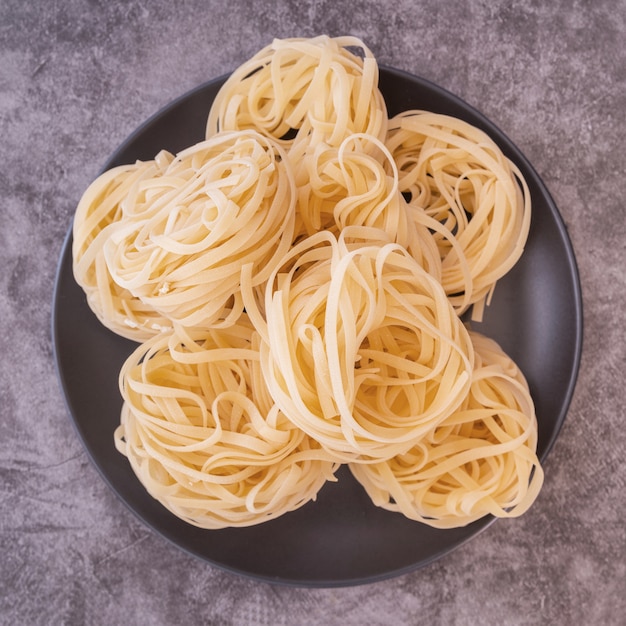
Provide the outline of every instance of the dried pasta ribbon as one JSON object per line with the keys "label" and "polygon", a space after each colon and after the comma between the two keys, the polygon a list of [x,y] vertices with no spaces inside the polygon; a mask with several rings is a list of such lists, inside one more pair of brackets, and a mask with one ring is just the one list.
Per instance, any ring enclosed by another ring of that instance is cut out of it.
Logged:
{"label": "dried pasta ribbon", "polygon": [[475,355],[475,363],[470,391],[460,407],[408,451],[384,462],[367,465],[351,464],[350,469],[376,505],[437,528],[452,528],[466,525],[489,514],[498,517],[514,517],[523,514],[535,500],[543,482],[543,472],[536,454],[537,440],[537,425],[533,402],[525,379],[517,367],[496,342],[472,331],[471,337]]}
{"label": "dried pasta ribbon", "polygon": [[521,256],[528,236],[531,210],[529,190],[521,172],[483,131],[457,118],[423,111],[412,110],[403,112],[390,120],[386,143],[399,169],[399,189],[410,197],[409,204],[416,209],[411,214],[417,223],[431,228],[438,245],[442,261],[442,283],[457,312],[462,313],[475,303],[479,318],[484,303],[490,296],[497,281],[509,271]]}
{"label": "dried pasta ribbon", "polygon": [[245,316],[227,329],[185,331],[181,329],[148,340],[127,359],[120,373],[120,388],[124,401],[120,425],[115,432],[115,445],[128,459],[136,475],[150,494],[178,517],[198,527],[212,529],[234,526],[250,526],[278,517],[313,500],[326,481],[333,480],[337,465],[319,445],[294,426],[279,410],[269,395],[261,373],[257,341],[253,328]]}

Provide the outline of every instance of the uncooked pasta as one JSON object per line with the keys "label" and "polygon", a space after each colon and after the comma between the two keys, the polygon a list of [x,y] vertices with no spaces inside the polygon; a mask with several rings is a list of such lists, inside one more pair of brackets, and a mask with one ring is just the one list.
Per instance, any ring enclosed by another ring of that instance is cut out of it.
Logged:
{"label": "uncooked pasta", "polygon": [[[436,243],[427,227],[411,219],[408,206],[398,187],[398,173],[391,155],[383,143],[369,135],[353,134],[346,138],[337,149],[330,148],[325,144],[319,144],[305,160],[306,175],[298,186],[297,218],[301,224],[299,231],[306,236],[324,230],[338,234],[349,226],[363,226],[380,229],[386,233],[390,241],[397,243],[408,249],[420,264],[435,278],[441,279],[441,261]],[[376,156],[370,153],[376,148]],[[383,164],[387,165],[388,173]]]}
{"label": "uncooked pasta", "polygon": [[163,334],[140,345],[126,361],[120,373],[120,388],[124,401],[121,422],[115,433],[115,445],[128,459],[134,471],[150,494],[181,519],[200,527],[210,529],[258,524],[294,510],[314,499],[326,480],[333,480],[337,464],[319,445],[286,419],[269,395],[260,371],[259,352],[255,344],[255,331],[244,317],[228,329]]}
{"label": "uncooked pasta", "polygon": [[[314,236],[294,247],[281,268],[270,277],[264,302],[267,324],[256,322],[264,339],[261,348],[262,364],[270,392],[289,419],[340,459],[365,462],[390,457],[406,449],[443,419],[460,404],[469,387],[473,356],[467,332],[452,308],[441,286],[400,245],[367,239],[372,230],[347,228],[337,240],[328,232]],[[246,299],[248,311],[254,309],[251,296]],[[347,241],[354,234],[354,243]]]}
{"label": "uncooked pasta", "polygon": [[415,221],[432,229],[442,260],[442,284],[459,314],[465,311],[473,304],[480,303],[476,308],[480,318],[480,308],[491,293],[497,281],[509,271],[521,255],[528,236],[530,221],[530,194],[523,177],[517,168],[485,133],[471,124],[450,116],[423,111],[410,110],[402,113],[390,120],[386,142],[399,171],[399,189],[410,197],[409,204],[417,209],[410,214]]}
{"label": "uncooked pasta", "polygon": [[150,195],[150,210],[134,213],[131,205],[127,219],[121,220],[104,243],[104,254],[109,272],[114,281],[161,315],[187,328],[212,326],[221,323],[231,324],[242,313],[242,306],[239,294],[239,276],[242,265],[251,262],[255,269],[255,284],[263,283],[276,261],[281,259],[292,243],[295,215],[295,188],[291,171],[280,147],[252,130],[221,134],[182,151],[161,175],[151,180],[144,193]]}
{"label": "uncooked pasta", "polygon": [[[136,194],[146,181],[160,175],[174,157],[163,151],[152,161],[116,167],[102,174],[90,185],[81,198],[75,213],[73,227],[73,271],[75,279],[87,296],[87,302],[102,324],[117,334],[136,341],[142,341],[164,330],[171,329],[171,322],[113,280],[106,264],[103,247],[111,231],[122,219],[127,198]],[[136,211],[140,208],[136,203]]]}
{"label": "uncooked pasta", "polygon": [[361,40],[355,37],[321,37],[277,39],[240,66],[231,74],[217,95],[208,116],[206,135],[212,138],[218,131],[253,129],[283,143],[290,153],[294,165],[297,169],[303,156],[320,143],[337,148],[345,138],[355,133],[364,133],[384,141],[387,128],[387,112],[384,99],[378,88],[378,65],[374,56]]}
{"label": "uncooked pasta", "polygon": [[543,483],[543,472],[536,454],[537,440],[537,425],[533,402],[525,379],[517,367],[494,341],[473,332],[471,336],[475,354],[475,363],[470,391],[461,406],[409,450],[388,461],[369,465],[351,464],[352,473],[363,486],[375,504],[391,511],[398,511],[410,518],[438,528],[448,528],[466,525],[489,514],[498,517],[512,517],[522,515],[534,501]]}
{"label": "uncooked pasta", "polygon": [[524,513],[536,497],[544,478],[536,453],[538,431],[533,402],[524,375],[497,343],[466,328],[463,313],[479,319],[497,284],[521,256],[530,229],[530,193],[519,170],[484,132],[457,118],[420,110],[407,110],[390,119],[378,83],[378,64],[372,52],[356,37],[278,39],[241,65],[224,83],[208,112],[205,138],[175,155],[160,151],[153,160],[121,166],[100,175],[88,188],[77,207],[73,233],[73,272],[93,311],[108,329],[141,343],[125,361],[118,379],[124,407],[113,441],[147,491],[180,519],[205,529],[261,524],[311,502],[344,462],[376,505],[438,528],[461,527],[488,514],[506,518]]}

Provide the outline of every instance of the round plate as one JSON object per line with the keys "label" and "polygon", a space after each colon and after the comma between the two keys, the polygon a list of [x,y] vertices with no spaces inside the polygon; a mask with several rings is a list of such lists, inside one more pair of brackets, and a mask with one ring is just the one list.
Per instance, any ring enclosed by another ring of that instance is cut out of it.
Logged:
{"label": "round plate", "polygon": [[[181,521],[148,495],[133,473],[128,462],[114,447],[113,432],[119,422],[121,400],[117,385],[119,369],[136,344],[115,335],[101,325],[86,304],[85,296],[72,277],[71,228],[62,252],[55,286],[53,312],[53,341],[58,372],[70,414],[90,456],[106,482],[141,520],[175,545],[219,567],[270,582],[308,586],[340,586],[373,582],[411,571],[448,553],[487,527],[494,520],[489,516],[461,529],[437,530],[376,507],[344,466],[337,472],[338,482],[325,485],[314,502],[270,522],[247,528],[203,530]],[[532,227],[524,255],[512,271],[498,284],[482,323],[473,328],[497,340],[521,368],[528,380],[535,403],[539,427],[539,456],[543,461],[558,436],[572,396],[579,365],[582,340],[582,306],[579,280],[574,254],[561,217],[543,182],[515,145],[485,117],[458,98],[430,82],[393,69],[381,68],[380,87],[391,115],[410,109],[422,109],[456,116],[485,130],[520,168],[530,187],[533,207]],[[162,148],[174,153],[203,139],[206,119],[212,101],[226,76],[202,85],[164,108],[132,134],[109,159],[104,168],[153,158]]]}

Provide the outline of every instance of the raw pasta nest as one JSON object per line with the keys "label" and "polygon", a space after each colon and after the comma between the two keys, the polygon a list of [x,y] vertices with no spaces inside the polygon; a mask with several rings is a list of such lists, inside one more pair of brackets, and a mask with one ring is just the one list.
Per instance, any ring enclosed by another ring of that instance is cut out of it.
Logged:
{"label": "raw pasta nest", "polygon": [[298,185],[298,200],[295,212],[301,226],[296,230],[303,236],[309,236],[323,230],[339,235],[347,226],[363,226],[380,229],[393,241],[408,249],[421,266],[437,279],[441,278],[441,261],[435,240],[425,226],[411,220],[407,204],[398,187],[398,173],[391,154],[383,142],[364,134],[355,134],[345,138],[337,149],[321,143],[305,158],[303,166],[306,170],[305,182]]}
{"label": "raw pasta nest", "polygon": [[514,517],[523,514],[534,501],[543,483],[543,472],[535,453],[537,442],[537,426],[533,403],[526,381],[513,361],[505,354],[497,343],[473,331],[471,335],[476,359],[470,390],[461,406],[407,452],[385,462],[369,465],[350,464],[351,472],[364,487],[374,503],[390,511],[399,511],[409,518],[440,528],[450,528],[468,524],[489,514],[499,517]]}
{"label": "raw pasta nest", "polygon": [[314,500],[321,486],[328,480],[333,480],[337,464],[317,443],[296,427],[281,412],[268,394],[260,369],[259,352],[255,344],[255,331],[243,315],[237,324],[227,329],[169,333],[154,338],[138,347],[125,363],[120,373],[120,388],[124,401],[121,423],[115,434],[116,446],[129,460],[133,469],[150,494],[177,516],[196,526],[213,529],[231,526],[247,526],[272,519]]}
{"label": "raw pasta nest", "polygon": [[[95,289],[105,294],[114,290],[124,290],[126,308],[152,310],[156,316],[168,320],[167,328],[176,323],[187,328],[207,328],[217,324],[228,325],[238,318],[243,309],[239,292],[239,276],[242,265],[252,262],[255,269],[255,285],[262,285],[274,265],[286,253],[292,242],[295,219],[295,187],[291,170],[280,147],[254,131],[225,133],[195,145],[168,159],[167,166],[157,169],[151,164],[141,164],[120,171],[121,181],[115,179],[116,174],[105,174],[126,193],[120,200],[116,217],[91,244],[105,270],[96,274]],[[143,331],[159,332],[164,324],[147,326],[132,319],[121,324],[139,325]],[[128,170],[153,174],[134,177],[131,186],[125,180]],[[80,219],[75,224],[75,230],[88,231],[95,226]],[[96,206],[101,197],[89,192],[83,202]],[[110,320],[102,319],[108,327],[120,328],[118,315]],[[82,261],[79,249],[75,257],[78,264]],[[93,185],[103,186],[100,179]]]}
{"label": "raw pasta nest", "polygon": [[485,301],[491,294],[497,281],[509,271],[521,256],[530,228],[530,194],[525,181],[518,168],[508,159],[486,133],[464,121],[450,116],[424,111],[413,110],[403,112],[390,120],[386,143],[399,173],[399,188],[409,199],[411,217],[419,224],[430,228],[439,249],[442,262],[441,282],[457,312],[462,315],[471,305],[480,303],[481,308],[475,307],[474,317],[480,319]]}
{"label": "raw pasta nest", "polygon": [[387,131],[387,112],[384,99],[378,88],[378,65],[372,53],[359,38],[321,36],[314,38],[276,39],[235,70],[229,77],[215,98],[207,119],[206,137],[211,137],[224,130],[254,129],[278,141],[288,149],[294,168],[298,171],[303,156],[321,143],[337,148],[349,135],[363,133],[383,141]]}
{"label": "raw pasta nest", "polygon": [[[261,350],[263,367],[272,396],[295,424],[318,441],[338,459],[366,462],[393,456],[430,430],[460,403],[468,390],[473,356],[466,329],[456,315],[439,284],[399,244],[380,242],[381,231],[353,227],[344,229],[338,241],[326,231],[295,246],[269,280],[265,297],[265,321],[257,321],[257,327],[266,329]],[[248,297],[247,310],[252,313],[254,305]]]}

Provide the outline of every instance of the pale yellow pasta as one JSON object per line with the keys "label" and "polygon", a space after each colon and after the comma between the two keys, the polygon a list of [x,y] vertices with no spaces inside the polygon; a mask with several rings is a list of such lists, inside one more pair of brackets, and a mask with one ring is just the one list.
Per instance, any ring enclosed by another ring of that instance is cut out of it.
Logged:
{"label": "pale yellow pasta", "polygon": [[526,512],[542,487],[543,473],[537,457],[537,421],[525,377],[497,343],[465,328],[460,316],[468,310],[479,319],[497,283],[520,258],[530,229],[530,194],[521,172],[483,131],[457,118],[411,109],[390,119],[378,85],[379,67],[373,54],[358,37],[321,37],[276,39],[235,70],[222,86],[207,114],[205,139],[175,155],[162,151],[152,160],[114,168],[98,177],[81,197],[73,227],[73,270],[92,310],[109,330],[142,343],[125,362],[118,378],[124,406],[113,441],[148,492],[174,515],[198,527],[211,529],[258,524],[295,510],[314,499],[342,462],[347,464],[374,504],[437,528],[464,526],[487,515],[510,517]]}
{"label": "pale yellow pasta", "polygon": [[336,37],[320,36],[311,38],[276,39],[235,70],[229,77],[215,98],[208,116],[206,136],[210,137],[223,130],[255,129],[280,142],[291,152],[294,165],[298,166],[303,155],[320,143],[337,148],[346,137],[354,133],[365,133],[384,141],[387,127],[387,113],[384,99],[378,88],[378,65],[374,56],[361,40],[355,37]]}
{"label": "pale yellow pasta", "polygon": [[410,197],[409,204],[415,209],[410,215],[418,224],[431,228],[438,245],[442,261],[442,283],[457,312],[462,313],[474,303],[477,318],[498,281],[509,271],[521,256],[528,236],[531,212],[529,191],[521,172],[483,131],[460,119],[430,112],[412,110],[404,112],[390,120],[386,143],[399,169],[399,189]]}
{"label": "pale yellow pasta", "polygon": [[312,440],[285,418],[268,394],[261,372],[254,330],[244,317],[227,329],[178,331],[153,338],[138,348],[126,361],[120,373],[120,387],[124,402],[120,424],[115,433],[116,447],[128,458],[133,470],[148,492],[175,515],[195,526],[210,529],[258,524],[294,510],[313,500],[326,481],[333,480],[337,464]]}
{"label": "pale yellow pasta", "polygon": [[255,287],[263,284],[275,263],[281,259],[290,247],[294,233],[296,195],[292,173],[282,148],[253,130],[219,134],[211,139],[194,145],[178,154],[166,170],[152,181],[150,209],[120,221],[104,243],[104,254],[109,272],[116,284],[126,289],[145,304],[173,322],[189,328],[231,324],[243,311],[239,288],[241,266],[253,263]]}
{"label": "pale yellow pasta", "polygon": [[[409,249],[418,262],[438,280],[441,276],[441,263],[436,242],[426,226],[418,224],[410,218],[407,203],[398,188],[398,174],[391,155],[383,143],[374,137],[362,134],[354,134],[345,138],[338,148],[331,148],[325,144],[319,144],[304,161],[306,171],[305,182],[299,185],[296,212],[301,225],[299,229],[306,237],[322,230],[327,230],[337,235],[347,226],[363,226],[382,229],[389,240]],[[377,148],[377,155],[369,154],[372,148]],[[382,163],[387,163],[387,172]]]}
{"label": "pale yellow pasta", "polygon": [[285,260],[285,265],[269,278],[264,305],[265,324],[250,295],[244,298],[251,318],[262,334],[261,360],[270,393],[290,420],[340,460],[366,462],[390,457],[409,448],[418,439],[452,412],[468,392],[473,355],[469,338],[439,284],[400,245],[374,239],[379,230],[347,227],[338,240],[328,232],[319,233],[295,246]]}
{"label": "pale yellow pasta", "polygon": [[535,500],[543,483],[543,472],[536,454],[537,442],[537,425],[533,403],[526,381],[517,367],[494,341],[473,332],[471,336],[475,354],[475,363],[470,391],[461,406],[408,451],[388,461],[369,465],[351,464],[351,470],[376,505],[437,528],[448,528],[464,526],[489,514],[498,517],[514,517],[523,514]]}
{"label": "pale yellow pasta", "polygon": [[171,322],[112,280],[104,258],[103,247],[111,231],[123,218],[129,197],[135,198],[132,204],[136,213],[146,209],[146,204],[136,198],[142,194],[146,182],[161,174],[174,157],[163,150],[154,160],[115,167],[97,177],[82,196],[74,215],[72,248],[74,277],[87,296],[87,302],[102,324],[117,334],[136,341],[142,341],[166,329],[171,328]]}

